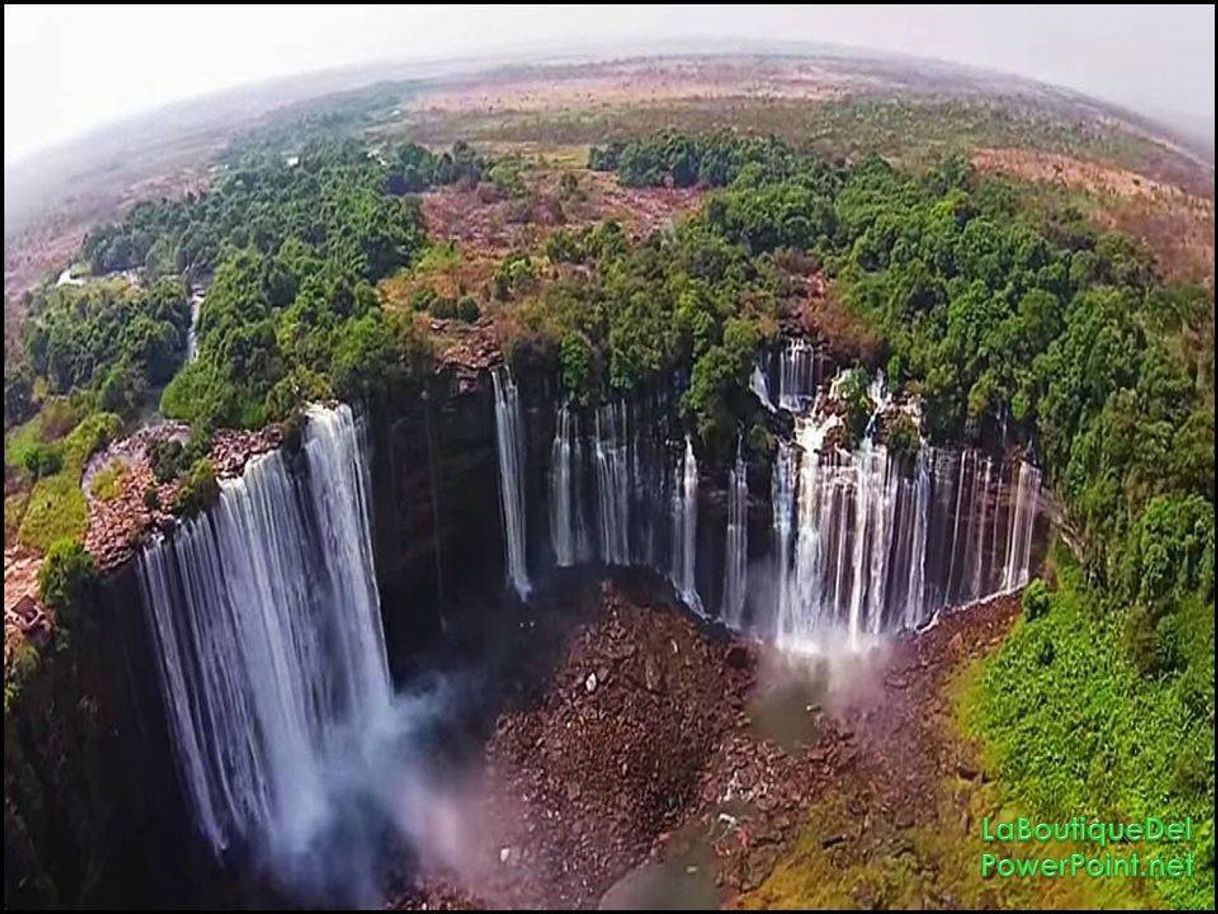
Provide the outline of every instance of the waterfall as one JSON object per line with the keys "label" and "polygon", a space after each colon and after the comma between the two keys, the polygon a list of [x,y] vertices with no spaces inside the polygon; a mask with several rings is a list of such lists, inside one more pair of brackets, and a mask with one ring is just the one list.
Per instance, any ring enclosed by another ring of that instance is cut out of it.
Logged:
{"label": "waterfall", "polygon": [[767,410],[774,411],[774,406],[769,393],[767,378],[759,357],[755,362],[750,379],[750,389]]}
{"label": "waterfall", "polygon": [[885,606],[885,589],[893,543],[893,521],[899,484],[898,468],[882,446],[873,444],[870,438],[864,438],[854,456],[856,507],[852,566],[849,635],[852,646],[857,646],[864,627],[869,634],[876,635],[881,631]]}
{"label": "waterfall", "polygon": [[927,444],[919,450],[915,463],[913,479],[907,483],[909,508],[905,513],[908,540],[911,544],[904,598],[904,607],[901,618],[904,627],[911,629],[920,623],[924,616],[925,596],[925,562],[931,495],[931,483],[930,466],[934,454]]}
{"label": "waterfall", "polygon": [[672,533],[672,552],[671,579],[679,594],[688,606],[700,614],[704,611],[696,585],[696,544],[698,471],[691,440],[687,435],[682,459],[676,465],[671,503]]}
{"label": "waterfall", "polygon": [[[920,627],[940,608],[968,603],[1017,588],[1027,582],[1040,481],[1039,471],[1021,460],[1002,462],[974,450],[942,451],[923,443],[913,460],[891,453],[875,436],[880,417],[894,408],[879,377],[868,389],[874,411],[862,440],[850,451],[832,445],[842,421],[829,405],[834,393],[824,395],[813,408],[797,415],[794,446],[780,445],[772,479],[775,578],[768,620],[754,619],[752,628],[793,649],[816,649],[828,638],[840,634],[851,647],[860,647],[888,629]],[[917,416],[916,405],[906,403],[900,409]]]}
{"label": "waterfall", "polygon": [[838,417],[831,415],[820,422],[805,417],[797,420],[796,443],[799,448],[795,524],[795,549],[793,564],[778,590],[779,602],[776,623],[776,638],[781,646],[794,646],[808,633],[816,629],[828,581],[826,577],[826,553],[830,546],[829,535],[833,532],[821,516],[831,514],[831,504],[825,505],[825,498],[832,499],[833,455],[822,455],[827,433],[841,423]]}
{"label": "waterfall", "polygon": [[794,445],[780,439],[772,472],[771,491],[775,551],[774,562],[773,594],[775,603],[774,618],[776,629],[768,634],[776,639],[781,639],[783,627],[791,617],[795,584],[792,574],[792,547],[795,529],[798,459]]}
{"label": "waterfall", "polygon": [[495,403],[497,452],[501,502],[506,546],[508,579],[522,601],[528,598],[532,590],[527,571],[526,548],[526,521],[524,491],[524,473],[526,453],[523,418],[517,388],[506,366],[501,366],[492,372]]}
{"label": "waterfall", "polygon": [[582,451],[578,420],[568,405],[564,403],[558,413],[555,436],[551,451],[550,480],[550,529],[556,564],[561,567],[569,567],[584,558],[582,504],[580,497],[579,475],[582,465]]}
{"label": "waterfall", "polygon": [[779,407],[794,412],[802,411],[811,403],[822,380],[822,356],[819,349],[809,341],[797,338],[788,340],[780,352],[779,395]]}
{"label": "waterfall", "polygon": [[307,845],[327,816],[326,773],[334,758],[350,755],[349,734],[363,734],[389,709],[392,698],[371,549],[368,467],[360,430],[348,406],[335,409],[309,408],[303,434],[304,480],[290,473],[285,454],[277,450],[250,460],[242,478],[222,481],[219,501],[208,513],[180,524],[171,536],[145,547],[137,563],[143,605],[153,640],[170,733],[198,827],[216,852],[249,843],[295,848]]}
{"label": "waterfall", "polygon": [[1020,461],[1015,485],[1016,491],[1013,508],[1013,518],[1001,585],[1003,591],[1012,591],[1027,584],[1029,573],[1028,567],[1031,553],[1031,545],[1034,523],[1038,508],[1038,496],[1041,479],[1039,471],[1030,465]]}
{"label": "waterfall", "polygon": [[[728,473],[723,567],[701,571],[723,576],[716,615],[725,624],[797,650],[822,649],[833,642],[860,649],[888,631],[919,628],[943,608],[968,604],[1023,585],[1027,581],[1038,509],[1039,472],[1029,464],[972,449],[935,448],[923,439],[914,455],[892,450],[885,443],[889,423],[903,413],[921,427],[919,402],[892,396],[881,372],[867,386],[870,416],[858,444],[848,445],[841,403],[847,372],[824,384],[818,352],[807,342],[793,341],[782,349],[782,401],[795,409],[793,440],[779,439],[771,476],[772,529],[769,584],[748,567],[748,479],[743,440]],[[598,557],[603,564],[645,566],[668,576],[685,602],[700,614],[704,611],[697,585],[698,466],[688,435],[678,448],[666,425],[640,402],[616,401],[578,415],[569,405],[558,408],[550,471],[550,516],[555,558],[560,567]],[[764,401],[768,390],[759,364],[753,378],[754,393]]]}
{"label": "waterfall", "polygon": [[747,587],[748,513],[748,490],[747,465],[742,438],[738,443],[736,460],[729,474],[728,499],[728,518],[725,553],[724,591],[720,617],[727,625],[738,629],[743,626]]}
{"label": "waterfall", "polygon": [[187,335],[185,361],[190,362],[194,360],[197,355],[197,339],[198,325],[204,294],[202,290],[195,290],[192,294],[189,301],[191,312],[191,317]]}
{"label": "waterfall", "polygon": [[630,473],[630,456],[627,407],[623,400],[599,407],[595,414],[594,452],[597,514],[601,562],[607,565],[628,565],[631,557],[629,537],[631,484]]}

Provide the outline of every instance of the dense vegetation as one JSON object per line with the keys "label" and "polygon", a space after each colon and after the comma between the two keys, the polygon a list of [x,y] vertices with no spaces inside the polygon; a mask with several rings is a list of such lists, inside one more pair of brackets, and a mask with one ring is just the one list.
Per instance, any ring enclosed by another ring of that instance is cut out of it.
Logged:
{"label": "dense vegetation", "polygon": [[[54,424],[40,414],[8,438],[6,445],[6,466],[29,467],[33,461],[29,455],[38,454],[51,471],[37,473],[27,496],[13,496],[21,502],[6,500],[6,529],[11,521],[15,526],[16,538],[24,545],[44,551],[61,538],[81,539],[87,527],[87,506],[80,484],[81,473],[88,457],[115,437],[121,426],[119,415],[94,410],[78,420],[68,408],[69,432],[55,437],[45,429]],[[63,408],[57,403],[48,413],[60,412]],[[49,443],[43,440],[44,435],[51,438]]]}
{"label": "dense vegetation", "polygon": [[[993,428],[1014,431],[1031,443],[1081,545],[1080,568],[1060,594],[1031,602],[1033,617],[988,672],[990,726],[1014,788],[1046,815],[1087,807],[1098,813],[1144,814],[1148,803],[1206,820],[1213,808],[1214,500],[1213,305],[1203,289],[1163,286],[1148,255],[1122,236],[1097,232],[1072,211],[1028,215],[1007,183],[979,178],[957,159],[922,177],[905,176],[875,157],[848,168],[826,168],[752,139],[725,153],[721,136],[706,141],[669,136],[593,152],[594,165],[617,168],[634,183],[718,183],[720,173],[735,175],[692,224],[659,245],[696,245],[696,254],[714,250],[744,275],[785,247],[814,251],[848,309],[881,333],[888,375],[922,396],[931,438],[955,441]],[[1132,779],[1115,792],[1109,766],[1134,768],[1153,757],[1154,780]],[[1085,766],[1105,760],[1064,795],[1056,790],[1066,758]],[[671,270],[635,262],[632,276],[657,276],[653,288],[667,290]],[[694,365],[694,387],[686,402],[696,406],[700,378],[717,372],[704,352]],[[1212,892],[1213,836],[1207,832],[1199,849],[1209,888]],[[659,325],[643,333],[642,364],[665,336]],[[732,163],[709,178],[706,161]],[[666,260],[678,263],[691,252],[678,246]],[[1135,737],[1133,727],[1158,728]],[[610,360],[622,357],[612,339]]]}
{"label": "dense vegetation", "polygon": [[198,326],[199,354],[168,386],[161,401],[165,414],[205,424],[258,425],[270,418],[282,418],[304,399],[361,392],[382,381],[401,350],[417,351],[421,343],[409,319],[381,314],[372,283],[411,261],[424,246],[423,228],[416,202],[401,195],[441,183],[478,179],[485,165],[463,144],[438,156],[414,145],[402,147],[388,163],[370,157],[358,143],[333,141],[310,144],[292,161],[269,156],[249,156],[211,193],[200,199],[138,207],[125,222],[91,235],[84,248],[91,259],[108,268],[141,261],[152,276],[163,270],[201,277],[215,270]]}
{"label": "dense vegetation", "polygon": [[[707,448],[725,456],[734,445],[738,426],[757,410],[756,401],[747,392],[747,382],[760,341],[776,334],[778,302],[790,282],[769,260],[757,260],[709,230],[705,221],[694,219],[669,236],[657,236],[642,245],[631,246],[616,223],[609,222],[583,232],[562,236],[563,259],[578,266],[522,304],[515,315],[523,331],[519,350],[557,362],[565,389],[580,402],[591,403],[649,384],[664,383],[675,373],[688,374],[689,388],[684,400],[687,416]],[[512,359],[526,357],[513,351]]]}
{"label": "dense vegetation", "polygon": [[[86,505],[78,484],[85,459],[117,431],[120,420],[135,420],[159,389],[163,413],[195,423],[196,432],[182,453],[158,461],[160,481],[189,471],[196,482],[173,510],[196,511],[209,489],[200,459],[206,455],[210,430],[219,425],[260,425],[270,418],[285,418],[304,400],[333,396],[370,396],[400,385],[427,364],[428,345],[409,316],[381,314],[372,283],[411,261],[424,247],[418,204],[403,194],[437,183],[478,180],[486,165],[463,144],[440,155],[407,145],[382,162],[355,142],[327,141],[308,144],[294,160],[268,154],[255,142],[210,193],[137,205],[121,223],[98,228],[85,239],[81,255],[95,274],[128,269],[129,275],[43,288],[33,296],[24,329],[24,356],[5,365],[6,472],[26,477],[32,486],[6,497],[6,528],[25,544],[43,550],[60,537],[78,537],[85,531]],[[184,366],[190,319],[188,285],[210,280],[197,331],[197,358]]]}
{"label": "dense vegetation", "polygon": [[[985,674],[978,724],[1013,792],[1048,816],[1076,808],[1133,817],[1156,808],[1207,817],[1213,806],[1213,676],[1213,309],[1207,292],[1162,283],[1149,256],[1123,236],[1097,231],[1071,210],[1029,210],[1011,184],[979,177],[959,158],[915,177],[874,156],[849,165],[802,154],[778,140],[668,134],[592,149],[589,165],[617,172],[623,184],[715,187],[701,211],[670,230],[633,243],[615,222],[552,233],[541,251],[510,253],[491,278],[495,313],[515,365],[541,363],[557,370],[568,394],[585,405],[679,378],[682,411],[704,454],[726,460],[741,433],[755,442],[762,416],[747,382],[758,349],[797,311],[800,274],[815,266],[831,278],[839,305],[883,342],[866,364],[922,398],[927,435],[939,442],[1013,434],[1039,458],[1079,547],[1078,562],[1062,560],[1058,591],[1029,590],[1027,620]],[[95,272],[140,266],[148,278],[213,275],[198,330],[198,358],[172,377],[161,400],[164,413],[193,421],[201,431],[189,446],[156,457],[167,476],[191,471],[178,510],[197,511],[215,489],[202,442],[216,424],[256,425],[289,415],[302,400],[331,396],[368,398],[405,386],[429,366],[430,343],[413,312],[476,321],[482,308],[474,298],[419,291],[408,309],[381,310],[373,284],[417,260],[426,247],[419,210],[407,194],[444,182],[519,184],[518,171],[490,168],[463,144],[442,156],[408,145],[381,161],[351,142],[307,145],[292,164],[274,156],[248,156],[205,197],[137,207],[123,223],[89,235],[84,251]],[[55,291],[40,302],[27,334],[30,367],[6,388],[6,410],[27,409],[39,381],[51,392],[93,389],[106,409],[129,410],[131,388],[156,386],[174,373],[183,346],[185,289],[167,278],[136,295]],[[79,468],[79,460],[30,447],[22,463],[43,484]],[[1145,759],[1158,787],[1132,777],[1118,789],[1099,773],[1053,766],[1066,759],[1131,772]],[[909,422],[885,430],[893,447],[913,452],[920,442]],[[1201,850],[1212,889],[1212,833]],[[437,262],[457,255],[439,245],[429,255]]]}
{"label": "dense vegetation", "polygon": [[1025,617],[983,672],[966,708],[968,730],[982,738],[989,764],[996,771],[1013,806],[1049,817],[1067,818],[1080,814],[1136,819],[1153,816],[1168,820],[1192,816],[1196,830],[1194,843],[1179,850],[1193,854],[1199,878],[1155,881],[1155,890],[1171,907],[1201,909],[1213,902],[1213,728],[1208,724],[1213,698],[1213,642],[1194,635],[1213,628],[1213,607],[1194,595],[1186,599],[1174,618],[1183,638],[1174,644],[1185,660],[1185,674],[1147,675],[1127,652],[1126,615],[1106,605],[1084,583],[1069,557],[1064,557],[1056,592],[1030,587],[1024,597]]}
{"label": "dense vegetation", "polygon": [[695,186],[721,187],[731,184],[747,166],[754,179],[782,175],[793,176],[798,169],[810,166],[813,160],[795,157],[790,146],[772,137],[742,138],[730,132],[696,136],[667,132],[651,137],[590,148],[588,167],[593,170],[616,172],[622,184],[634,187],[667,185],[677,187]]}
{"label": "dense vegetation", "polygon": [[49,393],[68,394],[74,389],[97,390],[102,408],[117,411],[132,407],[144,391],[162,387],[180,367],[185,353],[190,314],[185,285],[178,279],[164,278],[146,291],[133,289],[122,279],[98,283],[56,286],[35,295],[24,328],[24,350],[30,366],[19,370],[11,381],[6,378],[6,396],[21,418],[29,409],[33,377],[45,377]]}

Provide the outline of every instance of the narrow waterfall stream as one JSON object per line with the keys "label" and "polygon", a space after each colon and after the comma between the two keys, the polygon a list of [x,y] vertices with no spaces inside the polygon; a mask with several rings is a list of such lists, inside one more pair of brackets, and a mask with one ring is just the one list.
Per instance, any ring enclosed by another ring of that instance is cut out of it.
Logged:
{"label": "narrow waterfall stream", "polygon": [[698,472],[691,440],[686,436],[683,456],[676,469],[671,502],[672,534],[672,556],[671,579],[679,594],[688,607],[701,615],[704,611],[696,582],[696,547]]}
{"label": "narrow waterfall stream", "polygon": [[550,470],[550,521],[551,543],[554,551],[556,564],[560,567],[568,567],[586,559],[585,526],[581,499],[582,443],[577,414],[565,403],[559,410],[554,441],[552,446]]}
{"label": "narrow waterfall stream", "polygon": [[252,459],[241,478],[223,481],[221,498],[213,510],[180,525],[173,535],[146,548],[137,563],[144,607],[155,642],[167,715],[184,782],[203,834],[218,854],[233,846],[269,842],[287,846],[307,844],[328,813],[325,780],[335,752],[350,751],[345,734],[365,732],[387,713],[392,697],[371,548],[368,470],[360,433],[349,407],[310,409],[302,437],[307,479],[294,479],[280,450]]}
{"label": "narrow waterfall stream", "polygon": [[775,407],[772,401],[769,389],[769,385],[766,373],[759,358],[754,365],[750,380],[750,389],[766,409],[774,411]]}
{"label": "narrow waterfall stream", "polygon": [[524,494],[524,471],[526,456],[523,419],[517,387],[505,365],[492,372],[494,392],[500,496],[507,551],[507,566],[510,583],[522,600],[527,599],[532,590],[527,568],[525,499]]}
{"label": "narrow waterfall stream", "polygon": [[629,539],[631,490],[628,410],[623,400],[601,406],[595,413],[594,457],[596,502],[601,562],[606,565],[628,565],[631,559]]}
{"label": "narrow waterfall stream", "polygon": [[194,360],[198,353],[198,327],[205,291],[201,289],[194,289],[191,294],[189,301],[191,315],[187,333],[185,361],[190,362]]}
{"label": "narrow waterfall stream", "polygon": [[779,369],[778,406],[792,412],[802,411],[810,404],[823,380],[824,360],[821,349],[809,341],[795,338],[786,341],[779,353]]}
{"label": "narrow waterfall stream", "polygon": [[748,548],[748,468],[743,439],[737,444],[737,456],[729,475],[728,496],[728,517],[724,564],[724,591],[720,616],[726,624],[737,629],[743,628],[747,590]]}

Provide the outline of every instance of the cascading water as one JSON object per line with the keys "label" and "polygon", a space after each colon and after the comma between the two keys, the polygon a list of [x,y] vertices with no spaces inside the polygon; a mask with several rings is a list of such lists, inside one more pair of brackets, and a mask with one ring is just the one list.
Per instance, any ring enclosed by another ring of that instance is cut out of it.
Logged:
{"label": "cascading water", "polygon": [[823,366],[823,356],[819,347],[807,340],[796,338],[787,341],[780,352],[779,388],[778,406],[795,413],[806,409],[815,397],[822,380]]}
{"label": "cascading water", "polygon": [[595,413],[595,429],[594,450],[597,515],[601,561],[607,565],[626,565],[630,563],[630,502],[631,490],[628,410],[623,400],[601,406]]}
{"label": "cascading water", "polygon": [[389,710],[392,698],[371,549],[368,470],[359,429],[348,407],[310,409],[302,437],[308,479],[294,479],[280,451],[251,459],[242,478],[222,482],[219,503],[207,514],[181,524],[172,536],[145,548],[137,564],[143,603],[154,640],[170,732],[199,828],[218,854],[235,845],[264,845],[276,853],[307,846],[327,816],[326,771],[336,752],[348,752],[345,734],[366,732]]}
{"label": "cascading water", "polygon": [[770,396],[766,374],[759,359],[754,365],[750,380],[750,389],[766,409],[771,411],[775,408]]}
{"label": "cascading water", "polygon": [[508,579],[522,601],[528,598],[532,590],[527,569],[526,546],[526,519],[524,497],[524,483],[525,449],[524,426],[517,387],[505,365],[492,372],[496,421],[496,437],[501,503],[506,544]]}
{"label": "cascading water", "polygon": [[191,317],[187,333],[185,361],[190,362],[196,358],[198,347],[197,341],[198,331],[198,326],[204,294],[202,290],[197,289],[192,293],[189,301]]}
{"label": "cascading water", "polygon": [[904,628],[911,629],[917,626],[925,616],[925,560],[927,541],[927,527],[931,497],[931,485],[930,464],[932,453],[929,448],[924,447],[919,450],[915,463],[913,479],[901,481],[905,494],[905,502],[909,507],[902,515],[901,540],[911,542],[903,599],[901,623]]}
{"label": "cascading water", "polygon": [[743,627],[747,588],[748,514],[748,481],[743,439],[738,444],[736,460],[729,474],[728,497],[728,513],[723,600],[720,616],[727,625],[738,629]]}
{"label": "cascading water", "polygon": [[[557,566],[564,567],[595,558],[603,565],[648,567],[668,576],[690,605],[701,611],[701,601],[695,586],[697,505],[697,465],[689,441],[674,463],[662,400],[644,398],[636,401],[617,400],[579,414],[570,406],[559,407],[551,459],[549,492],[552,542]],[[586,465],[589,475],[586,493],[580,469]],[[667,505],[667,513],[656,509]]]}
{"label": "cascading water", "polygon": [[703,612],[702,602],[697,590],[695,581],[698,471],[691,440],[686,436],[683,457],[677,465],[674,481],[671,510],[672,524],[672,557],[671,580],[685,603],[699,614]]}
{"label": "cascading water", "polygon": [[578,418],[568,405],[564,404],[559,411],[551,454],[550,479],[550,529],[556,564],[560,567],[568,567],[587,558],[580,482],[582,467],[582,449]]}
{"label": "cascading water", "polygon": [[767,636],[779,641],[782,627],[792,616],[791,600],[794,596],[794,583],[792,577],[792,550],[795,533],[799,463],[795,445],[780,438],[772,470],[771,493],[774,550],[773,571],[774,614],[772,630],[763,633]]}
{"label": "cascading water", "polygon": [[824,637],[840,632],[854,648],[888,629],[921,626],[940,608],[972,602],[1021,586],[1027,581],[1039,485],[1039,471],[1022,461],[1004,462],[996,473],[993,460],[974,451],[939,451],[924,442],[911,466],[909,459],[889,452],[874,436],[878,417],[891,406],[880,382],[868,391],[876,411],[861,441],[851,452],[826,443],[842,423],[835,410],[818,407],[797,418],[795,461],[790,450],[781,446],[775,463],[773,487],[776,577],[770,629],[779,643],[801,650],[818,646]]}
{"label": "cascading water", "polygon": [[1014,516],[1001,585],[1002,590],[1009,592],[1024,586],[1028,583],[1033,528],[1041,479],[1039,470],[1021,460],[1015,484],[1016,492],[1013,509]]}
{"label": "cascading water", "polygon": [[[866,389],[871,414],[859,442],[846,448],[842,398],[849,393],[846,372],[825,384],[820,356],[809,343],[794,340],[780,350],[781,401],[795,412],[794,440],[779,439],[771,477],[772,532],[769,560],[750,569],[747,470],[742,446],[729,473],[723,566],[717,614],[724,623],[803,651],[836,640],[860,648],[887,631],[923,626],[942,608],[970,603],[1023,585],[1028,577],[1040,473],[1028,463],[971,450],[938,449],[923,440],[914,455],[888,450],[885,425],[907,415],[917,426],[922,421],[916,401],[894,402],[879,374]],[[552,536],[557,564],[572,565],[596,554],[603,564],[646,566],[666,574],[689,607],[704,612],[696,584],[705,556],[698,556],[698,468],[689,437],[677,451],[667,428],[639,404],[619,401],[585,413],[581,422],[567,406],[559,410],[550,477]],[[758,398],[766,400],[765,374],[759,362],[752,383]],[[586,500],[577,468],[583,464],[590,472]],[[657,508],[667,505],[667,524]],[[581,515],[586,502],[589,525]]]}

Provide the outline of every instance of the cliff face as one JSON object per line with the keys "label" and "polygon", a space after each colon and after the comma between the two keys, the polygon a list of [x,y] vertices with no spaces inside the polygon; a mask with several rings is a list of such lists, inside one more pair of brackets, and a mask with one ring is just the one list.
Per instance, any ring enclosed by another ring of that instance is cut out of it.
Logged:
{"label": "cliff face", "polygon": [[[372,465],[377,568],[391,664],[397,679],[408,673],[411,658],[430,638],[452,622],[476,620],[479,613],[500,612],[508,589],[496,435],[494,390],[488,373],[476,377],[440,374],[426,395],[395,411],[383,409],[373,416]],[[543,586],[558,566],[551,528],[551,476],[560,392],[556,378],[546,371],[527,371],[516,377],[522,414],[523,440],[522,478],[527,566],[534,586]],[[699,478],[696,540],[699,591],[717,602],[722,585],[723,533],[726,523],[726,468],[716,468]],[[675,422],[667,397],[648,397],[631,419],[652,428],[659,438]],[[770,519],[766,502],[749,500],[750,554],[762,555],[767,546]],[[650,505],[658,553],[664,554],[670,533],[667,503]],[[582,486],[586,502],[595,498],[590,478]],[[589,428],[595,417],[587,411],[580,416]],[[590,468],[597,456],[587,453],[584,461]],[[755,483],[769,490],[767,475]],[[632,537],[641,520],[632,516]],[[753,475],[767,473],[758,465]]]}
{"label": "cliff face", "polygon": [[489,382],[458,386],[457,379],[441,376],[425,394],[397,412],[382,409],[371,418],[373,524],[379,584],[390,663],[396,679],[403,677],[409,657],[446,625],[454,612],[497,597],[502,591],[504,571],[496,462],[493,402]]}
{"label": "cliff face", "polygon": [[[782,445],[772,457],[725,464],[693,459],[677,416],[679,389],[659,389],[598,410],[563,410],[556,377],[538,368],[515,376],[525,561],[533,589],[542,589],[562,565],[627,564],[650,567],[712,617],[730,614],[732,583],[748,592],[749,610],[738,604],[735,626],[779,639],[851,608],[880,630],[898,619],[907,580],[901,542],[925,542],[926,598],[919,610],[960,603],[1018,582],[1002,568],[1012,566],[1021,479],[999,452],[943,452],[925,471],[926,491],[920,495],[915,474],[893,474],[886,464],[820,453],[793,437],[789,413],[768,414]],[[6,720],[6,903],[12,905],[174,905],[268,898],[252,875],[223,869],[195,833],[165,712],[154,652],[135,567],[130,560],[107,574],[89,631],[75,633],[71,650],[49,653]],[[441,632],[456,624],[477,631],[484,620],[520,612],[509,580],[497,424],[502,407],[490,374],[444,370],[424,394],[414,391],[368,415],[373,546],[390,673],[399,685],[409,679]],[[1044,541],[1044,518],[1032,508],[1036,544]],[[881,597],[859,590],[875,580],[888,587]],[[797,445],[805,455],[799,467],[791,462]],[[768,387],[785,389],[775,371]],[[566,492],[567,517],[556,509]],[[1022,555],[1024,574],[1035,558]]]}
{"label": "cliff face", "polygon": [[128,564],[102,583],[89,629],[70,633],[71,645],[59,651],[51,647],[5,717],[5,906],[109,906],[173,904],[184,896],[208,898],[203,887],[213,883],[209,863],[195,852],[189,829],[181,827],[189,818],[176,779],[176,762],[167,730],[134,571]]}

